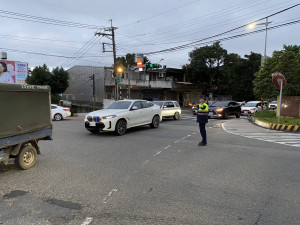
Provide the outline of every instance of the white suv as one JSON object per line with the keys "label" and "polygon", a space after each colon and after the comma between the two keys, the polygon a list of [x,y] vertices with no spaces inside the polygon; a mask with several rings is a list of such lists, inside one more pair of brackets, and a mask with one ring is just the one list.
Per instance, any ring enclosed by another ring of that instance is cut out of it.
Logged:
{"label": "white suv", "polygon": [[181,109],[179,103],[176,101],[154,101],[153,103],[160,106],[160,107],[162,111],[162,117],[173,117],[174,120],[178,120],[180,117],[181,113]]}

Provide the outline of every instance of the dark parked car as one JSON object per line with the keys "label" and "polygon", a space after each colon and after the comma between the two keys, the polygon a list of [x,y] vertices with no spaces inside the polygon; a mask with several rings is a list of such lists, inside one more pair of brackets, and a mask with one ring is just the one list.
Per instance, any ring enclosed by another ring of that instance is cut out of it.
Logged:
{"label": "dark parked car", "polygon": [[223,118],[227,119],[230,115],[234,115],[238,118],[240,117],[241,113],[241,108],[239,104],[237,102],[233,101],[223,101],[219,102],[216,102],[212,104],[209,108],[209,118]]}

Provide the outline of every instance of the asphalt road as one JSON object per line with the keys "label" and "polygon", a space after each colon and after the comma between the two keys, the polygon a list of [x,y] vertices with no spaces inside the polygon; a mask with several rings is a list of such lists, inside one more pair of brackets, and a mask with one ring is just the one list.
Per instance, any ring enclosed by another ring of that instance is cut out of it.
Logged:
{"label": "asphalt road", "polygon": [[[158,129],[152,129],[147,126],[131,129],[124,136],[118,137],[111,133],[90,134],[83,128],[83,118],[74,118],[54,123],[54,140],[40,142],[41,154],[35,167],[26,171],[21,171],[13,165],[0,167],[0,224],[11,225],[26,224],[79,224],[126,224],[130,225],[135,224],[246,224],[253,225],[300,224],[300,148],[249,138],[225,131],[222,126],[223,120],[211,119],[207,125],[208,145],[204,147],[198,147],[200,137],[194,115],[186,114],[179,121],[165,120]],[[240,119],[230,118],[227,122],[234,125]]]}

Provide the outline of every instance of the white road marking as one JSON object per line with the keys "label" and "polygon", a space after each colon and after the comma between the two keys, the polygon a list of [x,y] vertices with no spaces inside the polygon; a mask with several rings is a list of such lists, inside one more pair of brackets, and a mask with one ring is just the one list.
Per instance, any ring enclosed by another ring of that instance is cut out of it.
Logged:
{"label": "white road marking", "polygon": [[198,133],[199,132],[196,132],[192,134],[194,134],[194,135]]}
{"label": "white road marking", "polygon": [[183,137],[183,138],[180,139],[183,140],[187,137]]}
{"label": "white road marking", "polygon": [[93,218],[91,217],[87,217],[83,222],[81,225],[89,225],[93,220]]}
{"label": "white road marking", "polygon": [[129,179],[131,175],[129,175],[131,174],[127,175],[124,179],[124,180],[126,183]]}
{"label": "white road marking", "polygon": [[187,135],[187,137],[190,137],[192,135]]}
{"label": "white road marking", "polygon": [[171,147],[171,145],[169,145],[165,147],[164,150],[165,150]]}
{"label": "white road marking", "polygon": [[119,190],[115,189],[112,189],[109,193],[102,201],[103,203],[107,203],[107,201]]}
{"label": "white road marking", "polygon": [[179,140],[178,140],[173,143],[177,143],[181,141]]}
{"label": "white road marking", "polygon": [[149,163],[151,161],[149,160],[145,160],[143,163],[143,165],[145,165]]}
{"label": "white road marking", "polygon": [[160,151],[158,152],[154,155],[154,157],[160,154],[162,152]]}
{"label": "white road marking", "polygon": [[246,120],[232,120],[222,124],[223,129],[229,133],[244,137],[253,139],[260,140],[272,143],[286,145],[296,147],[300,147],[300,134],[294,133],[289,133],[281,131],[277,131],[263,128],[256,126],[248,121]]}

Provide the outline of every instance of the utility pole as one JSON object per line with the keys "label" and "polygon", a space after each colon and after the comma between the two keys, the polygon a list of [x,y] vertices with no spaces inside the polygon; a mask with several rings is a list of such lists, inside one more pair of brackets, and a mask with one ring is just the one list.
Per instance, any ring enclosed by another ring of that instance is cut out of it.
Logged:
{"label": "utility pole", "polygon": [[90,78],[91,81],[92,79],[92,83],[91,87],[92,85],[93,95],[92,93],[93,97],[92,110],[93,111],[95,111],[95,102],[96,98],[95,93],[95,74],[94,74],[88,78]]}
{"label": "utility pole", "polygon": [[[106,33],[96,32],[95,35],[102,36],[106,37],[112,40],[112,44],[106,43],[102,43],[103,45],[103,52],[113,52],[113,59],[114,63],[113,68],[113,75],[115,79],[115,100],[118,100],[118,85],[116,81],[116,53],[115,36],[115,32],[114,32],[117,28],[118,27],[113,27],[112,20],[111,18],[111,27],[105,28],[104,31],[112,32],[110,33]],[[112,45],[112,51],[106,51],[105,49],[105,45]]]}

